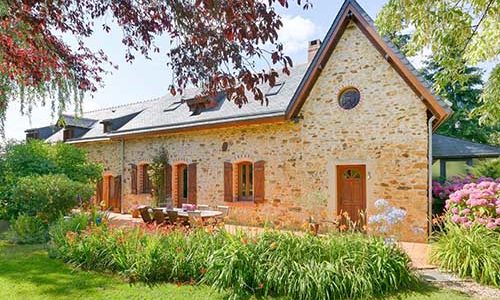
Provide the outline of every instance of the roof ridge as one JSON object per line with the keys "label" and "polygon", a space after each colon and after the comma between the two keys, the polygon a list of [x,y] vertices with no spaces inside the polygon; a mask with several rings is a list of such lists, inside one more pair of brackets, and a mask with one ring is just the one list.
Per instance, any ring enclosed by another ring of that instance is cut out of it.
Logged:
{"label": "roof ridge", "polygon": [[167,96],[165,95],[161,96],[159,96],[154,98],[137,101],[113,106],[105,107],[93,110],[88,111],[84,111],[83,114],[96,112],[113,109],[129,106],[156,101],[161,99],[162,98]]}

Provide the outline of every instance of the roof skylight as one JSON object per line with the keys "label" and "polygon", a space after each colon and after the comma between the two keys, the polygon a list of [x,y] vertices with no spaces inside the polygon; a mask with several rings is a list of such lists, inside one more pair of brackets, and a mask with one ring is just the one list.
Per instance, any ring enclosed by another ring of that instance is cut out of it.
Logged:
{"label": "roof skylight", "polygon": [[279,82],[274,85],[274,86],[270,88],[266,94],[266,96],[272,96],[277,95],[280,91],[284,84],[284,82]]}

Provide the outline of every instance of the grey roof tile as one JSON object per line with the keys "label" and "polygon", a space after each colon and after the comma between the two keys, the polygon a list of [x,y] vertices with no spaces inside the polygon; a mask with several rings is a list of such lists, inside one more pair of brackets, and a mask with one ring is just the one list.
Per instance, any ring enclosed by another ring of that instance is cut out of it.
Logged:
{"label": "grey roof tile", "polygon": [[497,147],[484,144],[476,143],[452,137],[444,136],[445,135],[434,134],[432,139],[433,157],[437,159],[440,158],[469,158],[492,157],[496,157],[500,156],[500,147]]}

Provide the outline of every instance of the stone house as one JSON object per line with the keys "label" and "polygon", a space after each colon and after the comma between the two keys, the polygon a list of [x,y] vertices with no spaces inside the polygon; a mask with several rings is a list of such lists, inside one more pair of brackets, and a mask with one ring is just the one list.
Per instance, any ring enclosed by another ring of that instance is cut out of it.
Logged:
{"label": "stone house", "polygon": [[212,99],[195,99],[196,90],[187,90],[183,96],[170,96],[88,112],[77,118],[65,115],[65,127],[52,130],[50,135],[39,133],[45,130],[32,129],[27,131],[29,138],[45,138],[48,142],[63,141],[87,149],[90,159],[104,164],[103,184],[98,188],[98,195],[117,211],[128,212],[132,205],[151,203],[150,184],[146,171],[153,158],[163,149],[167,150],[169,164],[165,170],[165,191],[175,205],[190,203],[231,206],[230,221],[251,225],[273,224],[293,228],[300,227],[310,215],[331,222],[342,212],[348,212],[355,220],[362,209],[368,216],[375,213],[374,201],[381,198],[407,211],[405,222],[399,232],[405,241],[425,241],[428,232],[431,142],[432,132],[450,115],[451,109],[433,93],[407,60],[389,41],[378,34],[371,19],[355,1],[346,0],[323,41],[310,41],[308,63],[294,68],[289,76],[282,75],[275,87],[263,87],[269,100],[268,106],[255,101],[239,108],[221,95]]}

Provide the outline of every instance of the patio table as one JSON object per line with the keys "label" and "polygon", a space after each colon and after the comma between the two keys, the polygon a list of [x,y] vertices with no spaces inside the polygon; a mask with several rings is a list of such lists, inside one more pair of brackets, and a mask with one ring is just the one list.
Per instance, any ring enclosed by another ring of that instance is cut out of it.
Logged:
{"label": "patio table", "polygon": [[[224,213],[220,211],[208,210],[195,210],[195,212],[201,212],[201,218],[204,219],[216,217],[220,216]],[[177,211],[179,217],[188,217],[188,211],[185,211],[180,208],[175,208],[172,210]],[[167,210],[168,209],[164,208],[163,211],[166,215],[167,214]]]}

